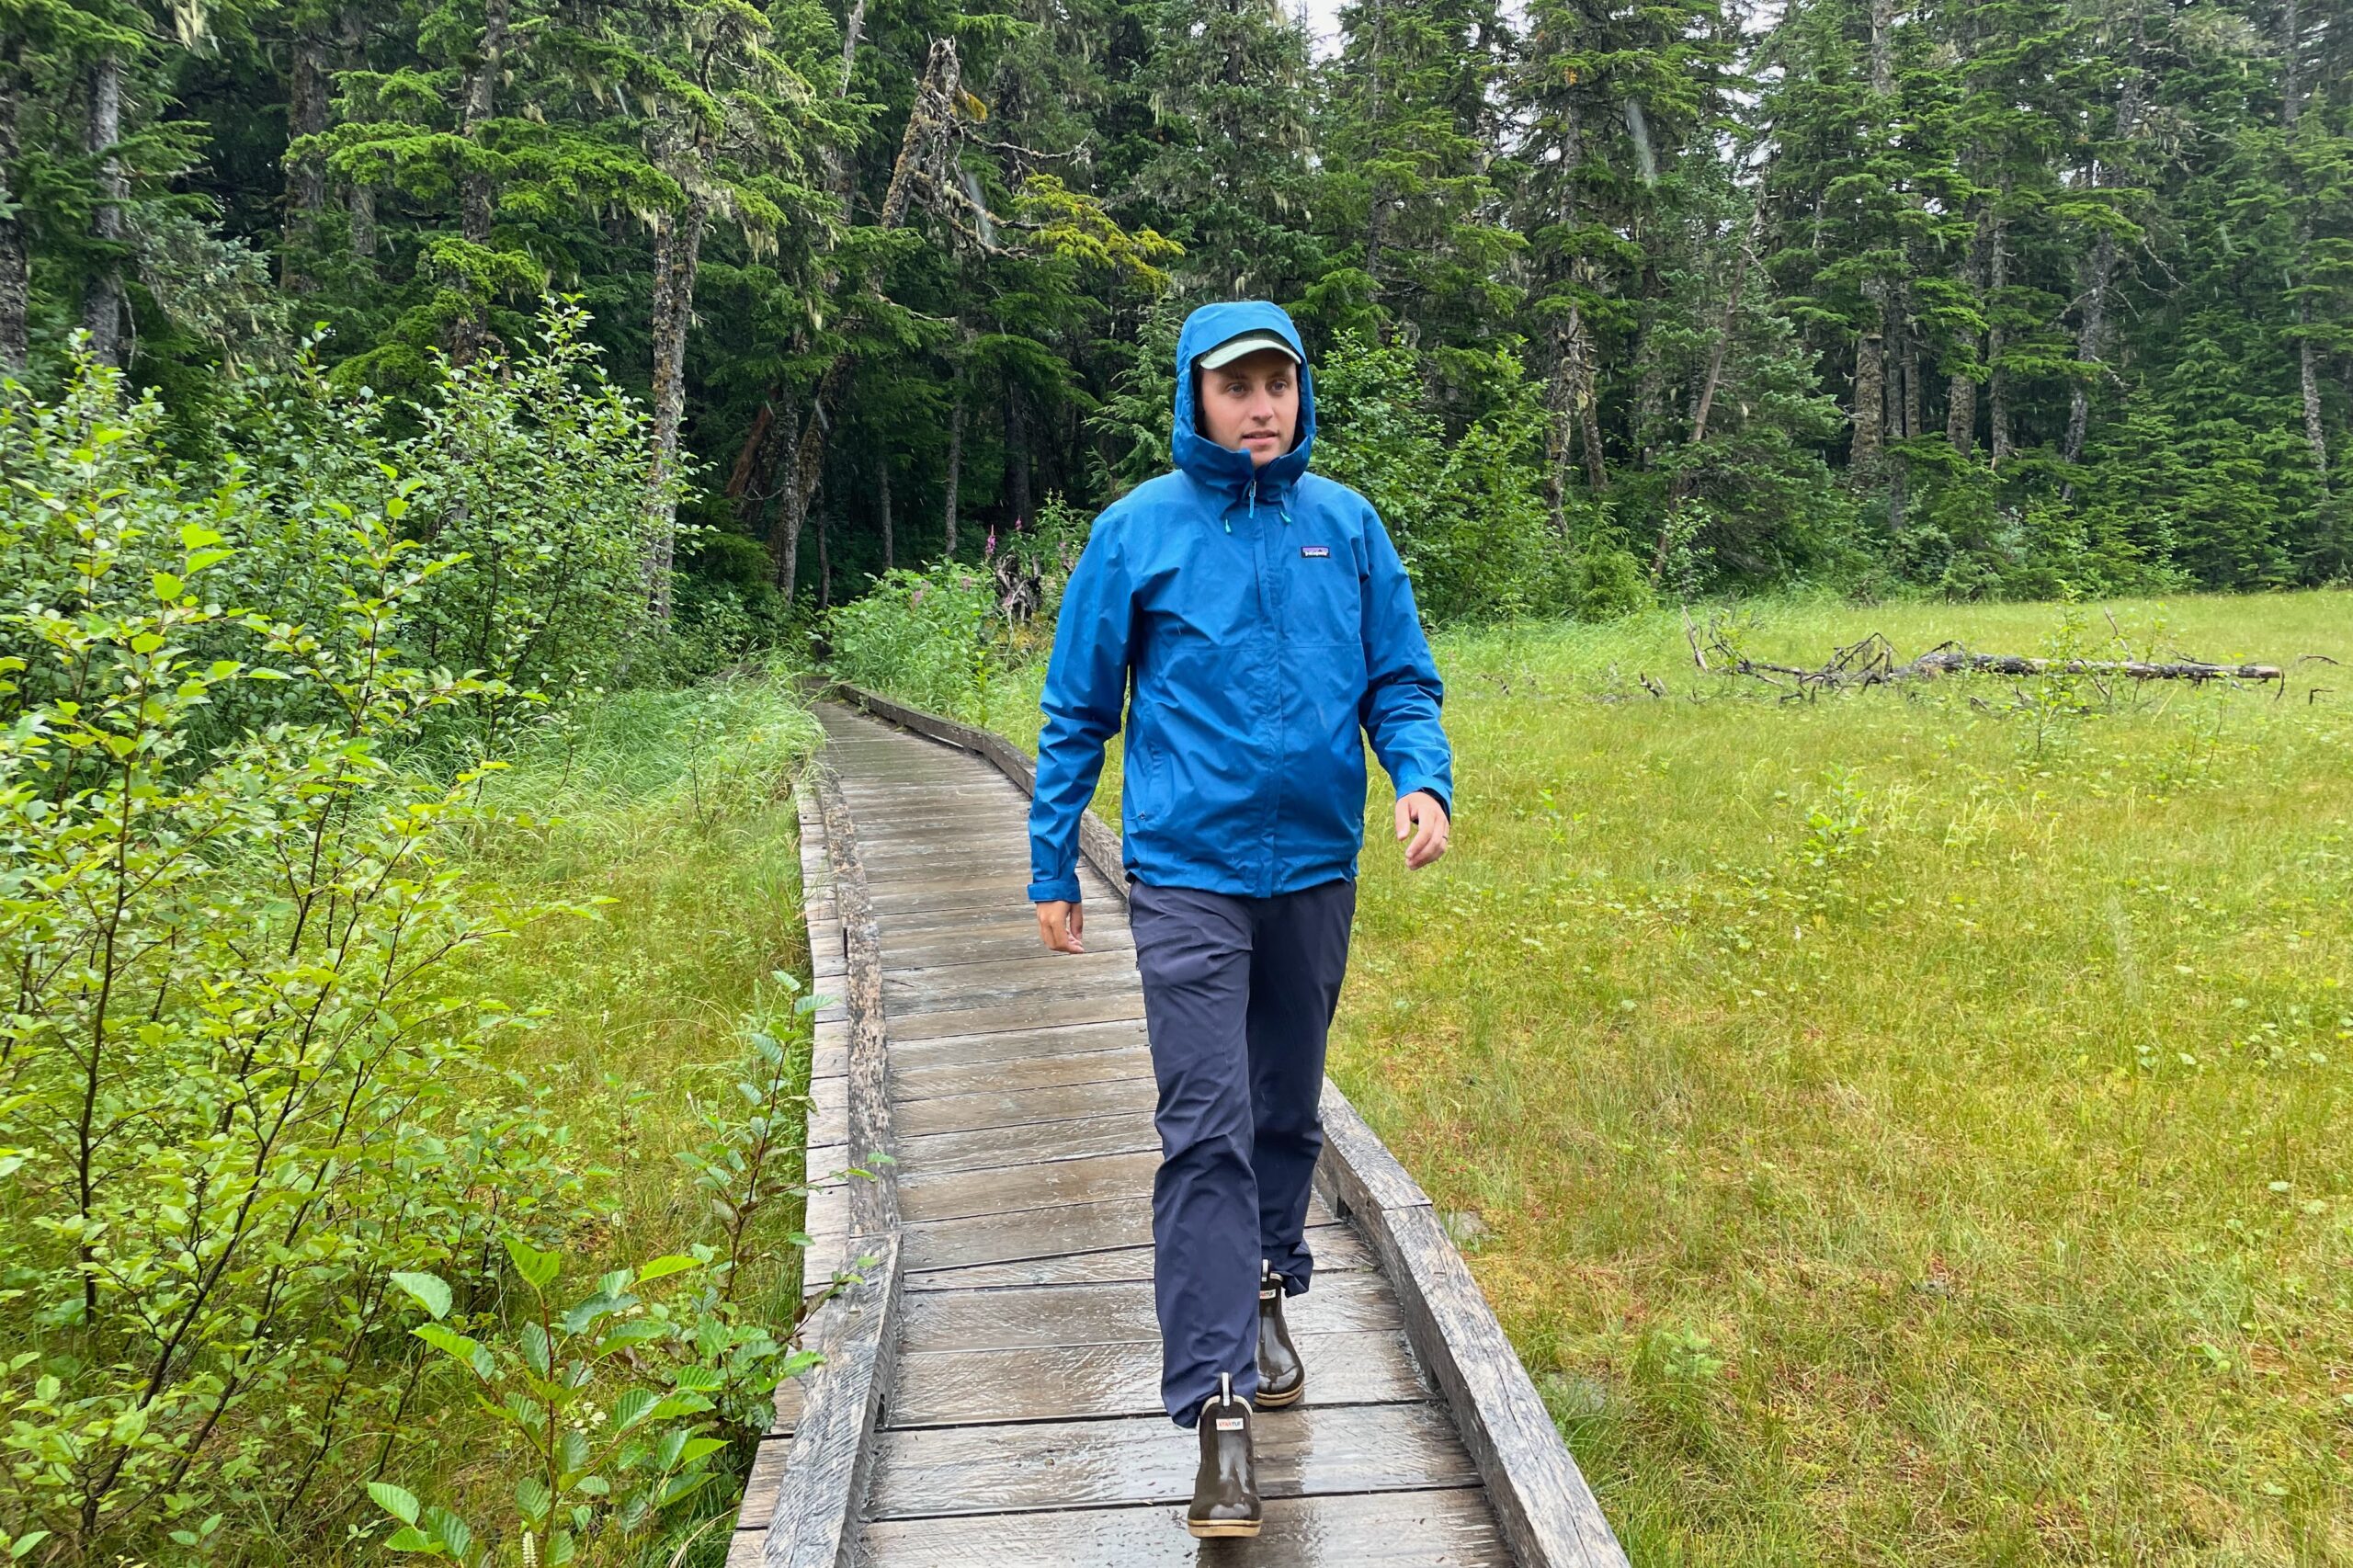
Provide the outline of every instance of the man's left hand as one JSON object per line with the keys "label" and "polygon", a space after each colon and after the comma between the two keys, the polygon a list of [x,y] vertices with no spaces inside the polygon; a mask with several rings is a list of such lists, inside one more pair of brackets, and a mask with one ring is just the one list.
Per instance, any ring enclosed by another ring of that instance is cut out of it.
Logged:
{"label": "man's left hand", "polygon": [[1433,794],[1419,790],[1398,799],[1395,804],[1395,828],[1397,839],[1406,839],[1410,829],[1413,836],[1406,847],[1406,862],[1408,869],[1418,869],[1436,861],[1447,851],[1449,827],[1448,813]]}

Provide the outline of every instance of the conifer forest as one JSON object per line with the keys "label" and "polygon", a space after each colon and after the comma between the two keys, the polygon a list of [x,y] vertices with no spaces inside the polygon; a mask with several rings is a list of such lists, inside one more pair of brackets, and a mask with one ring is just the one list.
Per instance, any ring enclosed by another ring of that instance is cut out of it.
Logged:
{"label": "conifer forest", "polygon": [[[2330,581],[2353,560],[2342,472],[2353,378],[2353,24],[2325,0],[2181,4],[2160,0],[1799,0],[1785,6],[1369,1],[1325,15],[1206,0],[930,10],[858,4],[97,5],[16,0],[0,63],[0,362],[39,389],[68,374],[70,333],[164,397],[181,449],[235,445],[231,387],[246,371],[308,354],[335,389],[408,397],[449,361],[522,346],[543,295],[575,300],[607,375],[643,406],[661,483],[647,552],[677,568],[655,611],[767,621],[857,596],[869,574],[1033,528],[1051,498],[1087,513],[1161,460],[1172,322],[1202,299],[1264,296],[1290,307],[1324,359],[1336,472],[1402,500],[1393,523],[1441,617],[1623,597],[1643,582],[1732,592],[1802,581],[1972,597],[2159,585],[2247,589]],[[1404,469],[1478,435],[1443,478]]]}
{"label": "conifer forest", "polygon": [[[1033,744],[1054,614],[1094,516],[1168,466],[1178,324],[1208,301],[1272,300],[1298,323],[1313,370],[1315,470],[1364,494],[1394,540],[1444,675],[1461,829],[1444,863],[1405,876],[1376,779],[1349,982],[1328,1071],[1430,1195],[1634,1562],[2353,1563],[2352,902],[2353,6],[2347,0],[0,0],[0,1562],[31,1568],[134,1563],[719,1566],[782,1381],[806,1369],[810,1217],[852,1179],[804,1149],[824,992],[801,906],[813,675],[858,684]],[[1118,821],[1116,746],[1097,803]]]}

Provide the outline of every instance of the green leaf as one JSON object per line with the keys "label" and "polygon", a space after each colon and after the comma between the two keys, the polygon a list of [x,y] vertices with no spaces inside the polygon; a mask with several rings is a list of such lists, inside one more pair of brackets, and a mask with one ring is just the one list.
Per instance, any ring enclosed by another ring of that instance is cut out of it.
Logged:
{"label": "green leaf", "polygon": [[427,1312],[432,1318],[438,1320],[446,1316],[451,1306],[452,1297],[449,1286],[437,1276],[429,1273],[397,1271],[389,1276],[392,1280]]}
{"label": "green leaf", "polygon": [[544,1376],[551,1369],[551,1346],[544,1328],[538,1322],[526,1322],[522,1326],[520,1336],[526,1361],[532,1370]]}
{"label": "green leaf", "polygon": [[369,1495],[382,1508],[404,1524],[414,1525],[419,1520],[420,1501],[410,1492],[393,1483],[378,1481],[368,1483]]}
{"label": "green leaf", "polygon": [[647,1262],[638,1273],[639,1283],[645,1283],[702,1267],[700,1260],[683,1255],[670,1255]]}
{"label": "green leaf", "polygon": [[545,1518],[551,1500],[546,1483],[537,1477],[528,1476],[517,1481],[515,1493],[518,1512],[528,1523],[535,1527]]}
{"label": "green leaf", "polygon": [[160,571],[153,573],[151,580],[154,596],[158,600],[166,602],[177,599],[184,593],[185,585],[180,577],[170,573]]}
{"label": "green leaf", "polygon": [[44,1540],[50,1539],[51,1532],[45,1529],[37,1529],[17,1538],[10,1547],[10,1556],[13,1561],[26,1556]]}
{"label": "green leaf", "polygon": [[611,1412],[611,1418],[615,1431],[627,1431],[644,1419],[648,1412],[656,1407],[657,1398],[651,1391],[637,1388],[626,1391],[616,1400]]}
{"label": "green leaf", "polygon": [[505,1237],[506,1250],[519,1277],[535,1290],[542,1290],[556,1278],[561,1266],[561,1254],[551,1251],[543,1251],[517,1237]]}
{"label": "green leaf", "polygon": [[414,1335],[486,1380],[494,1369],[487,1349],[476,1341],[438,1324],[426,1324],[413,1330]]}
{"label": "green leaf", "polygon": [[442,1549],[425,1533],[413,1526],[404,1526],[385,1542],[389,1551],[406,1552],[422,1552],[436,1556],[443,1555]]}
{"label": "green leaf", "polygon": [[472,1541],[471,1529],[464,1520],[446,1507],[437,1506],[426,1512],[424,1523],[430,1534],[444,1545],[451,1555],[463,1561]]}

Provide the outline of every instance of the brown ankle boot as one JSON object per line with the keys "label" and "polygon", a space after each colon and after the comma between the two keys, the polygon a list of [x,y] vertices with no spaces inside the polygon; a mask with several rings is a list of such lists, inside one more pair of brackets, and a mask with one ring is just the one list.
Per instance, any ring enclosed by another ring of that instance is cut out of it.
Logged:
{"label": "brown ankle boot", "polygon": [[1256,1537],[1260,1529],[1262,1510],[1256,1482],[1250,1402],[1232,1393],[1231,1374],[1223,1374],[1219,1392],[1204,1402],[1199,1425],[1200,1457],[1195,1494],[1187,1516],[1188,1531],[1196,1538]]}
{"label": "brown ankle boot", "polygon": [[1284,1321],[1285,1280],[1272,1272],[1270,1264],[1262,1261],[1256,1361],[1260,1383],[1255,1399],[1258,1408],[1284,1408],[1296,1403],[1304,1395],[1305,1369]]}

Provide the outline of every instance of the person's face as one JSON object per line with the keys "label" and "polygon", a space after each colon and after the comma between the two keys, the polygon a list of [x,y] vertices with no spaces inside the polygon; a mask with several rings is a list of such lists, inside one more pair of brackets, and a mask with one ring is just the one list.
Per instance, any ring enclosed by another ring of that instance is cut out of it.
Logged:
{"label": "person's face", "polygon": [[1248,451],[1255,466],[1261,466],[1290,449],[1296,435],[1300,407],[1297,367],[1290,358],[1273,349],[1261,349],[1201,375],[1199,391],[1205,436],[1230,450]]}

